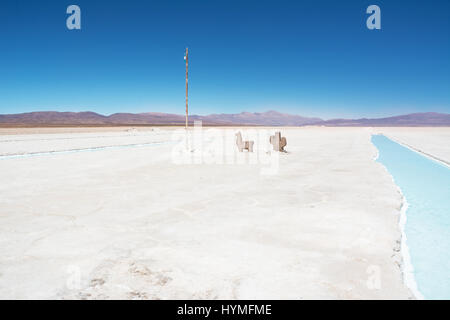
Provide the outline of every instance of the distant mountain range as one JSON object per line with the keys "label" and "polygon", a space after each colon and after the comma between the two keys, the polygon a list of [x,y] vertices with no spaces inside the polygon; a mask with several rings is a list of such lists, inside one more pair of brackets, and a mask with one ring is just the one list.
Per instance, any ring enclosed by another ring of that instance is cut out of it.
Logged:
{"label": "distant mountain range", "polygon": [[[244,125],[267,126],[301,126],[310,125],[333,126],[450,126],[450,114],[446,114],[430,112],[426,113],[417,113],[398,116],[374,119],[343,119],[323,120],[319,118],[310,118],[297,115],[287,114],[274,111],[267,111],[269,112],[257,113],[244,112],[237,114],[213,114],[204,116],[196,115],[189,116],[189,121],[201,120],[204,125]],[[91,112],[66,112],[44,111],[42,112],[36,112],[16,114],[0,114],[0,126],[49,126],[104,125],[183,125],[185,121],[184,115],[152,112],[135,114],[131,113],[117,113],[107,116]]]}
{"label": "distant mountain range", "polygon": [[218,123],[240,125],[254,125],[277,126],[299,126],[310,125],[323,122],[323,120],[319,118],[310,118],[297,115],[286,114],[275,111],[268,111],[261,113],[256,113],[244,112],[237,114],[215,114],[204,116],[192,116],[192,120],[201,120],[205,123]]}
{"label": "distant mountain range", "polygon": [[404,115],[383,118],[373,119],[369,119],[365,118],[353,120],[345,119],[336,119],[325,121],[324,120],[323,124],[329,126],[450,126],[450,114],[437,113],[433,112],[429,112],[425,113],[416,113]]}

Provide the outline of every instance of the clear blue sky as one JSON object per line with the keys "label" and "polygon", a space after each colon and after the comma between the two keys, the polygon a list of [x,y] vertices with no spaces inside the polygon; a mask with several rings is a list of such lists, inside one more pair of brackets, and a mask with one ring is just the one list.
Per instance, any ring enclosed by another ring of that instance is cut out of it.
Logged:
{"label": "clear blue sky", "polygon": [[[218,0],[196,1],[149,0],[107,1],[81,0],[34,1],[2,0],[0,4],[0,113],[16,113],[40,110],[79,111],[89,110],[105,114],[120,112],[184,112],[184,50],[187,45],[190,50],[190,113],[199,114],[273,110],[323,118],[348,117],[379,117],[415,112],[433,111],[450,113],[450,1],[378,1],[334,0],[282,1]],[[82,13],[82,30],[66,29],[66,7],[72,4],[80,5]],[[367,30],[365,10],[371,3],[381,7],[382,30]]]}

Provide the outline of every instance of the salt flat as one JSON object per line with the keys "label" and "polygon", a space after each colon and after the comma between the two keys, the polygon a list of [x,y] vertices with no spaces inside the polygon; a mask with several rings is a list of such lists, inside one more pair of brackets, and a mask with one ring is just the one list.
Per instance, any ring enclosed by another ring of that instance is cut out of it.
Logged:
{"label": "salt flat", "polygon": [[377,130],[394,140],[410,147],[418,151],[442,161],[450,165],[450,127],[445,127],[443,128],[382,128]]}
{"label": "salt flat", "polygon": [[[371,133],[377,130],[366,128],[281,128],[288,141],[288,153],[279,155],[279,171],[273,175],[261,175],[262,164],[173,164],[172,128],[95,130],[88,132],[53,131],[7,134],[3,128],[0,138],[0,288],[0,298],[25,299],[113,299],[285,299],[408,299],[412,295],[402,282],[398,221],[402,199],[390,175],[381,164],[374,161],[377,151],[370,141]],[[41,153],[31,157],[10,157],[30,152]],[[81,152],[75,151],[90,148],[95,151]],[[67,150],[71,153],[53,153]]]}

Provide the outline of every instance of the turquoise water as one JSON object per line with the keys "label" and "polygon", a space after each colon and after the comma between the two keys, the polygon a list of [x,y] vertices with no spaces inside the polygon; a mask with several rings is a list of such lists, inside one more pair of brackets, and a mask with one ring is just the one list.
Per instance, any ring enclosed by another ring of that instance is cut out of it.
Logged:
{"label": "turquoise water", "polygon": [[372,142],[379,151],[378,161],[386,167],[401,190],[409,205],[406,214],[407,219],[405,227],[405,232],[415,279],[418,289],[425,299],[450,299],[450,169],[443,165],[406,148],[382,135],[373,135]]}

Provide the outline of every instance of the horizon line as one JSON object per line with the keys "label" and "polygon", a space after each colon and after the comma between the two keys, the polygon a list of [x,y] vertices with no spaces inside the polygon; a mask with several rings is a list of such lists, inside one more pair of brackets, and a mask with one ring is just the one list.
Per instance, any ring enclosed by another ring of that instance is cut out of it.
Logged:
{"label": "horizon line", "polygon": [[[272,109],[268,109],[270,110],[253,112],[247,111],[242,111],[238,113],[219,113],[197,114],[189,114],[189,116],[193,116],[204,117],[215,115],[228,115],[251,114],[260,114],[275,113],[292,116],[296,116],[324,121],[339,120],[374,120],[381,119],[398,117],[403,116],[423,114],[429,114],[450,115],[450,113],[441,112],[433,111],[413,112],[388,115],[377,117],[367,117],[369,116],[355,117],[348,118],[342,117],[324,118],[316,116],[311,116],[295,113],[282,112]],[[138,115],[153,114],[174,115],[183,117],[186,115],[179,113],[175,113],[155,111],[141,112],[117,112],[106,114],[94,111],[89,110],[79,111],[68,111],[46,110],[37,110],[33,111],[14,113],[0,113],[0,116],[9,116],[29,114],[36,113],[74,113],[72,114],[91,113],[96,114],[105,117],[109,117],[114,115],[123,114]]]}

